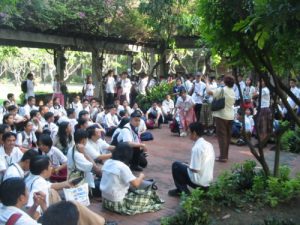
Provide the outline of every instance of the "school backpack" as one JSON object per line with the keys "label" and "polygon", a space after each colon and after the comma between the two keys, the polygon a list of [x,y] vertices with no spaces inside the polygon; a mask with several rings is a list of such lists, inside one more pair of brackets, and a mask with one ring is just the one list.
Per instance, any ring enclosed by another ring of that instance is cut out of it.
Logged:
{"label": "school backpack", "polygon": [[180,130],[178,121],[174,118],[170,124],[169,127],[171,132],[174,133],[178,133],[179,135],[180,131]]}
{"label": "school backpack", "polygon": [[155,124],[154,120],[150,119],[151,120],[147,120],[146,125],[147,128],[150,129],[154,129]]}
{"label": "school backpack", "polygon": [[21,89],[24,94],[27,93],[27,80],[23,81],[22,81],[21,85]]}
{"label": "school backpack", "polygon": [[[115,135],[114,136],[110,144],[110,145],[117,146],[119,142],[118,141],[118,137],[121,131],[121,130]],[[129,131],[129,128],[128,127],[124,127],[121,129],[128,129]]]}

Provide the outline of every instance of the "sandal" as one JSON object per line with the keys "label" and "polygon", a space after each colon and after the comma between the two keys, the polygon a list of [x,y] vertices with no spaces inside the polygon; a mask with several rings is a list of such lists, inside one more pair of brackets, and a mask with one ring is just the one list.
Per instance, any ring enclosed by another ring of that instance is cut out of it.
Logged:
{"label": "sandal", "polygon": [[225,163],[229,160],[228,159],[224,159],[219,157],[216,157],[215,161]]}

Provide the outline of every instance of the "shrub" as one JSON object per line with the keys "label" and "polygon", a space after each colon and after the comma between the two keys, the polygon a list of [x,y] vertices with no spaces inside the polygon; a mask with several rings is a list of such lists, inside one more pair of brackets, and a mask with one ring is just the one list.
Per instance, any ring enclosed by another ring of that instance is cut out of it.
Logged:
{"label": "shrub", "polygon": [[281,141],[280,139],[280,144],[281,150],[286,151],[287,151],[295,153],[300,153],[300,128],[297,128],[295,131],[291,130],[286,131],[282,136]]}
{"label": "shrub", "polygon": [[[267,205],[275,207],[280,203],[289,201],[293,198],[300,196],[300,175],[292,179],[290,177],[290,169],[285,166],[280,168],[278,177],[266,177],[262,170],[256,170],[256,161],[249,160],[241,164],[235,164],[230,172],[226,171],[219,176],[216,182],[212,184],[207,192],[204,192],[198,189],[193,190],[190,196],[183,195],[181,205],[181,209],[177,215],[162,220],[162,225],[205,224],[209,224],[210,218],[209,214],[213,212],[220,207],[225,206],[243,208],[247,208],[255,203],[256,207]],[[270,223],[272,222],[264,224],[276,225],[281,223]],[[283,225],[287,225],[290,223],[282,223]]]}
{"label": "shrub", "polygon": [[172,89],[174,85],[175,84],[171,83],[162,82],[158,85],[157,85],[149,90],[148,89],[147,95],[143,95],[139,94],[136,99],[137,103],[138,103],[140,108],[144,111],[148,110],[151,106],[153,102],[157,102],[160,103],[165,99],[166,95],[170,94],[172,93]]}

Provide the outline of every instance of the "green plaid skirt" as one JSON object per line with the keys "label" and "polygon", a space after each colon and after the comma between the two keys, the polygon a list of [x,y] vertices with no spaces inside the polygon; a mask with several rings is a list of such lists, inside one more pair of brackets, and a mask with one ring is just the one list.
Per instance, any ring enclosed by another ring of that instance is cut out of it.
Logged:
{"label": "green plaid skirt", "polygon": [[108,210],[122,214],[129,215],[133,215],[141,213],[152,212],[154,212],[160,210],[164,201],[160,199],[158,195],[156,194],[155,190],[135,190],[137,191],[127,193],[127,194],[123,200],[119,202],[113,202],[103,198],[102,201],[102,206]]}
{"label": "green plaid skirt", "polygon": [[213,122],[213,118],[211,108],[211,104],[209,103],[203,103],[202,106],[200,116],[200,123],[204,125],[206,127],[212,126],[214,124]]}

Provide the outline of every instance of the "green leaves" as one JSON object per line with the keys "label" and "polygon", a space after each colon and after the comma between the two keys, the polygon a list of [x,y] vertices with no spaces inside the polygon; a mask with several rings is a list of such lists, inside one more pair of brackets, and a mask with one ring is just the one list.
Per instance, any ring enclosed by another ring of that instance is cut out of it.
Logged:
{"label": "green leaves", "polygon": [[269,37],[269,34],[265,31],[260,31],[258,32],[257,32],[254,38],[255,41],[257,42],[259,49],[263,49],[265,44]]}

